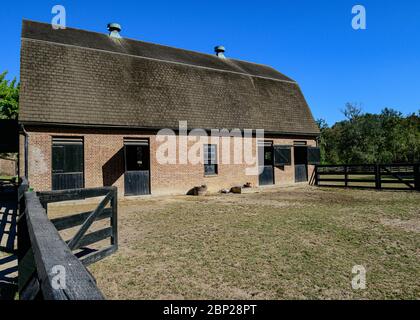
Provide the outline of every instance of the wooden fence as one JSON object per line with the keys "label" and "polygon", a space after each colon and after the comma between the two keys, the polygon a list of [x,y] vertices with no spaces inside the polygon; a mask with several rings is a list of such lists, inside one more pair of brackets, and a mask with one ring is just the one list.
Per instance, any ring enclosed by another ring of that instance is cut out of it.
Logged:
{"label": "wooden fence", "polygon": [[378,189],[403,190],[415,190],[420,191],[420,164],[375,164],[371,165],[316,165],[314,173],[314,182],[316,186],[339,187],[373,188]]}
{"label": "wooden fence", "polygon": [[[104,298],[102,294],[96,285],[96,281],[85,267],[115,252],[118,248],[117,225],[117,187],[111,187],[45,192],[28,192],[28,184],[25,179],[21,184],[18,191],[19,205],[18,236],[18,277],[19,297],[23,300],[39,299],[56,300],[99,300]],[[105,196],[100,202],[96,209],[91,212],[85,212],[51,220],[47,216],[48,203],[82,199]],[[98,251],[94,250],[85,256],[77,257],[74,251],[108,238],[110,239],[110,245]],[[86,233],[94,221],[106,219],[110,218],[110,227],[88,233]],[[71,240],[64,241],[58,231],[77,226],[81,226]],[[57,286],[57,276],[58,272],[64,272],[64,282],[60,281]],[[105,207],[109,204],[109,208]]]}

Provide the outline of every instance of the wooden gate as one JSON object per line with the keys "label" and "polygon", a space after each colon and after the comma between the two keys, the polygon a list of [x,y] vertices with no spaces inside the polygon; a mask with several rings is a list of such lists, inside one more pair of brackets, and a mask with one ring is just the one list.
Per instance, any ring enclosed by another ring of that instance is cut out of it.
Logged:
{"label": "wooden gate", "polygon": [[[28,183],[24,181],[19,188],[18,248],[18,273],[19,299],[24,300],[40,299],[55,300],[73,300],[100,299],[104,298],[97,286],[95,280],[85,266],[102,259],[116,251],[118,247],[117,226],[117,187],[111,187],[45,192],[26,192],[28,188]],[[47,214],[48,203],[72,200],[78,200],[100,196],[105,196],[95,210],[49,220]],[[110,219],[110,226],[96,231],[88,232],[93,222],[104,219]],[[58,232],[62,230],[77,227],[81,226],[71,239],[64,240]],[[54,287],[54,277],[59,272],[65,272],[65,287]],[[88,250],[89,246],[109,238],[109,246],[98,250]]]}

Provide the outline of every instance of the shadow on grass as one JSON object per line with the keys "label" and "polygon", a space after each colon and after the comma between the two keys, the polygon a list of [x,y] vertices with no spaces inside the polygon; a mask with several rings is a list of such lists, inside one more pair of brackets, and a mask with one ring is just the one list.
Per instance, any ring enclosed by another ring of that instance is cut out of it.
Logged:
{"label": "shadow on grass", "polygon": [[0,300],[13,300],[17,291],[17,265],[16,246],[15,246],[17,234],[17,230],[16,226],[17,222],[17,206],[14,188],[10,190],[3,188],[0,191]]}

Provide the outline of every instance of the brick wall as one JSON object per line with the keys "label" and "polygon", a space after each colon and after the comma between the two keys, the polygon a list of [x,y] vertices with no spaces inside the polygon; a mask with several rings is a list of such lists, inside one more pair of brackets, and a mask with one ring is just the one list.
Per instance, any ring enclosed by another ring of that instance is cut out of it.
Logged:
{"label": "brick wall", "polygon": [[[116,185],[121,196],[124,192],[124,163],[123,144],[124,138],[146,138],[150,140],[151,190],[152,194],[184,194],[193,187],[206,184],[211,192],[249,182],[256,186],[258,185],[258,175],[246,175],[246,168],[251,167],[245,163],[237,164],[222,164],[220,147],[218,153],[219,158],[218,175],[208,177],[204,176],[204,168],[202,164],[159,164],[156,158],[157,147],[161,144],[156,141],[156,135],[139,131],[86,129],[81,130],[71,129],[60,129],[48,130],[40,128],[27,128],[29,135],[29,180],[34,190],[51,190],[51,162],[52,138],[70,136],[83,137],[84,141],[85,175],[85,187],[95,187],[107,185]],[[282,168],[275,168],[275,181],[278,185],[294,183],[293,150],[292,151],[292,166],[286,166]],[[293,138],[272,138],[266,137],[265,140],[272,140],[274,144],[285,145],[292,145],[294,141],[306,141],[309,145],[316,146],[315,140]],[[230,155],[233,160],[234,139],[229,137]],[[196,141],[189,139],[188,150]],[[217,138],[213,143],[222,144],[221,138]],[[256,154],[255,140],[252,145],[254,155]],[[313,173],[310,165],[309,176]]]}
{"label": "brick wall", "polygon": [[16,169],[17,161],[13,160],[5,159],[0,159],[0,175],[9,176],[15,176],[16,174]]}

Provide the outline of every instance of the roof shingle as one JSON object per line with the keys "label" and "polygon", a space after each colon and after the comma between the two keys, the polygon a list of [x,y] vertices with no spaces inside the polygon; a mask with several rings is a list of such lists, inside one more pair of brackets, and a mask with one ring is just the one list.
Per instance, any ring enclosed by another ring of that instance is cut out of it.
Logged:
{"label": "roof shingle", "polygon": [[55,30],[48,24],[24,21],[22,34],[21,67],[20,121],[24,123],[35,122],[82,125],[123,126],[141,128],[178,128],[178,121],[188,121],[188,128],[221,129],[262,129],[275,133],[315,134],[319,132],[308,106],[298,85],[291,79],[267,66],[231,59],[221,59],[215,56],[127,39],[117,39],[101,34],[75,29]]}

